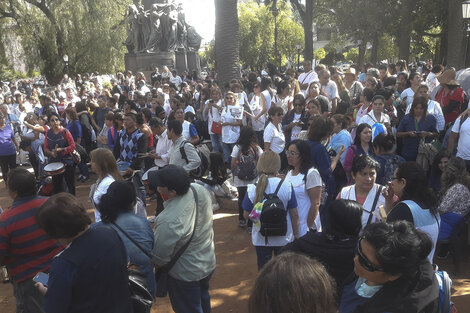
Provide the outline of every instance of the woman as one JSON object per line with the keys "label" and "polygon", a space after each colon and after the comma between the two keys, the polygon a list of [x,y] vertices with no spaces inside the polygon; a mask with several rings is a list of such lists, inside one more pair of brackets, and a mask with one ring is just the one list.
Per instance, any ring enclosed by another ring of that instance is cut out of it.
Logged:
{"label": "woman", "polygon": [[223,152],[222,143],[221,118],[221,113],[223,108],[222,99],[222,93],[218,87],[215,86],[210,89],[210,97],[205,103],[205,113],[208,117],[208,131],[211,138],[213,152]]}
{"label": "woman", "polygon": [[318,170],[313,167],[310,151],[310,147],[306,141],[298,140],[294,140],[288,144],[286,152],[289,169],[285,179],[291,182],[297,199],[297,207],[299,218],[299,231],[298,236],[301,237],[305,235],[309,229],[314,228],[321,232],[321,225],[320,216],[318,211],[321,203],[322,189],[322,180]]}
{"label": "woman", "polygon": [[[151,254],[154,244],[154,235],[149,223],[146,218],[134,214],[133,210],[136,203],[136,193],[132,183],[125,181],[114,181],[108,188],[106,193],[102,195],[98,208],[103,222],[95,225],[98,226],[104,223],[105,225],[110,224],[117,231],[123,242],[126,249],[130,264],[138,267],[139,271],[147,277],[147,286],[151,294],[155,296],[156,288],[155,276],[151,259],[147,254]],[[138,243],[147,253],[145,253],[130,240],[128,236]]]}
{"label": "woman", "polygon": [[98,207],[100,202],[101,196],[105,194],[108,188],[114,181],[123,179],[118,169],[115,158],[111,150],[103,148],[99,148],[92,151],[90,156],[91,158],[91,167],[98,177],[96,183],[90,187],[90,199],[92,204],[94,208],[95,222],[101,221],[100,212],[98,211]]}
{"label": "woman", "polygon": [[311,82],[308,88],[308,91],[306,100],[307,104],[310,100],[317,98],[319,95],[326,96],[326,94],[321,86],[320,82],[318,81],[313,81],[315,82]]}
{"label": "woman", "polygon": [[251,120],[252,127],[256,134],[259,145],[263,148],[264,146],[264,142],[263,137],[266,120],[265,114],[267,110],[266,104],[262,96],[260,84],[256,81],[253,85],[253,96],[249,104],[252,113]]}
{"label": "woman", "polygon": [[273,98],[273,104],[282,108],[285,115],[286,114],[293,109],[293,98],[290,96],[291,86],[288,80],[282,80],[278,85],[276,94]]}
{"label": "woman", "polygon": [[48,121],[50,128],[47,132],[44,144],[44,154],[49,157],[48,163],[58,162],[63,163],[65,167],[64,173],[52,176],[53,186],[53,194],[58,193],[63,191],[63,180],[65,179],[69,194],[75,195],[75,164],[72,158],[72,153],[75,149],[75,143],[70,132],[61,126],[59,116],[57,113],[51,113],[48,117]]}
{"label": "woman", "polygon": [[[432,249],[427,257],[432,262],[439,231],[440,218],[437,209],[437,198],[430,188],[426,188],[427,184],[427,178],[425,173],[421,166],[414,162],[407,162],[399,165],[391,181],[383,192],[385,199],[385,209],[388,214],[387,218],[387,222],[391,222],[399,220],[405,220],[414,224],[415,228],[419,229],[427,233],[432,240]],[[394,203],[397,196],[400,202]]]}
{"label": "woman", "polygon": [[385,200],[382,194],[383,186],[376,183],[376,179],[377,173],[380,168],[379,163],[369,156],[365,155],[360,155],[353,160],[351,171],[351,175],[354,181],[354,185],[348,186],[343,188],[337,198],[352,200],[356,201],[363,206],[362,223],[363,228],[372,223],[379,221],[380,211],[379,207],[384,205]]}
{"label": "woman", "polygon": [[384,312],[409,313],[433,313],[439,298],[439,286],[431,264],[425,258],[431,249],[432,244],[428,236],[423,232],[415,229],[410,223],[400,221],[393,223],[378,223],[372,224],[365,228],[362,236],[357,245],[356,257],[354,259],[354,271],[355,275],[346,281],[341,298],[339,313]]}
{"label": "woman", "polygon": [[[66,117],[69,122],[66,127],[70,132],[76,144],[81,144],[82,136],[82,128],[80,122],[78,121],[78,117],[76,111],[74,107],[65,109],[65,113]],[[78,165],[80,173],[79,178],[78,176],[77,181],[86,182],[89,180],[89,173],[87,164],[82,160]]]}
{"label": "woman", "polygon": [[330,120],[325,119],[321,117],[314,117],[308,131],[308,142],[310,146],[313,164],[320,174],[322,179],[326,186],[327,198],[324,204],[320,208],[321,223],[325,224],[328,218],[326,210],[329,204],[334,198],[336,195],[336,184],[333,173],[345,148],[340,148],[340,150],[334,158],[331,158],[322,142],[328,138],[329,138],[332,128],[332,124]]}
{"label": "woman", "polygon": [[375,160],[380,163],[380,169],[377,173],[377,177],[376,180],[378,184],[385,185],[392,179],[395,171],[399,164],[406,162],[406,160],[402,157],[393,153],[394,150],[395,140],[394,136],[391,134],[380,134],[374,139],[373,144],[375,156]]}
{"label": "woman", "polygon": [[109,128],[108,133],[108,146],[111,151],[113,151],[114,147],[115,144],[118,137],[118,133],[123,129],[124,129],[123,122],[124,117],[122,113],[123,112],[117,112],[114,114],[113,121],[113,126]]}
{"label": "woman", "polygon": [[363,208],[358,202],[350,200],[336,199],[331,204],[328,209],[330,218],[329,224],[323,226],[321,232],[313,231],[309,231],[306,235],[295,240],[284,247],[281,252],[290,251],[304,254],[321,262],[325,265],[329,273],[336,282],[337,288],[340,289],[344,281],[351,273],[354,267],[354,258],[359,234],[362,229],[361,217],[363,213]]}
{"label": "woman", "polygon": [[461,112],[461,107],[465,100],[465,93],[463,89],[460,85],[455,79],[455,70],[449,69],[441,74],[438,79],[440,83],[439,87],[435,88],[435,93],[434,100],[440,103],[444,116],[446,124],[453,122],[457,119]]}
{"label": "woman", "polygon": [[350,67],[344,74],[345,82],[345,86],[347,90],[349,90],[350,97],[354,103],[357,98],[361,95],[364,88],[362,84],[361,83],[357,81],[356,72],[356,70],[352,67]]}
{"label": "woman", "polygon": [[[183,126],[183,130],[182,134],[185,139],[189,141],[194,145],[197,145],[199,142],[199,137],[197,133],[196,129],[193,124],[189,122],[184,119],[184,110],[181,106],[174,109],[174,115],[175,119],[181,122]],[[153,139],[153,135],[151,135],[152,137]]]}
{"label": "woman", "polygon": [[338,94],[340,99],[338,101],[338,105],[337,109],[335,113],[338,114],[344,114],[349,113],[352,111],[351,106],[351,99],[349,91],[344,84],[342,79],[340,75],[337,73],[332,76],[332,81],[336,83],[338,90]]}
{"label": "woman", "polygon": [[[336,114],[331,117],[331,121],[333,124],[333,129],[331,138],[328,147],[329,149],[333,149],[338,154],[342,146],[347,150],[353,143],[351,135],[348,131],[349,125],[349,119],[346,115]],[[346,154],[342,154],[340,158],[342,165],[344,165]]]}
{"label": "woman", "polygon": [[0,111],[0,165],[3,179],[6,185],[7,179],[7,175],[10,169],[16,168],[16,155],[19,148],[17,141],[16,141],[14,132],[10,126],[10,125],[5,123],[5,115]]}
{"label": "woman", "polygon": [[344,169],[348,177],[349,182],[352,183],[351,175],[351,171],[352,163],[355,157],[361,155],[374,155],[374,152],[372,142],[372,129],[369,124],[363,123],[357,127],[356,135],[354,139],[353,145],[347,149],[344,164]]}
{"label": "woman", "polygon": [[420,73],[416,72],[414,72],[410,74],[408,79],[410,87],[404,90],[401,94],[401,99],[406,102],[407,106],[411,105],[413,101],[414,95],[418,88],[422,82],[422,78]]}
{"label": "woman", "polygon": [[238,177],[236,169],[237,163],[239,164],[242,158],[246,158],[246,162],[252,162],[251,166],[256,169],[258,161],[263,152],[263,151],[257,142],[257,137],[255,132],[250,126],[243,126],[240,132],[240,136],[232,151],[231,158],[231,170],[233,174],[233,185],[237,188],[238,194],[239,220],[239,227],[243,227],[248,226],[248,231],[250,231],[252,226],[251,220],[246,221],[244,217],[242,203],[247,191],[247,186],[250,184],[255,184],[258,178],[257,170],[254,178],[249,181],[246,176],[244,180]]}
{"label": "woman", "polygon": [[281,169],[285,168],[287,164],[287,160],[284,154],[282,157],[282,153],[285,148],[285,136],[282,127],[283,111],[281,107],[273,106],[269,109],[268,113],[270,121],[266,127],[264,131],[263,139],[264,143],[264,150],[265,152],[269,150],[273,151],[281,156]]}
{"label": "woman", "polygon": [[353,119],[358,126],[359,122],[362,117],[372,110],[372,100],[374,96],[374,92],[372,89],[366,88],[361,92],[360,99],[361,102],[357,108],[353,111]]}
{"label": "woman", "polygon": [[[379,133],[383,133],[387,134],[387,130],[390,126],[390,116],[384,113],[385,97],[381,95],[375,95],[372,99],[372,111],[369,112],[360,119],[358,124],[366,123],[370,125],[374,130],[373,134],[372,139],[376,137]],[[376,124],[381,124],[380,126]]]}
{"label": "woman", "polygon": [[401,154],[407,161],[415,161],[418,154],[418,149],[421,139],[429,143],[433,138],[437,138],[438,134],[436,127],[436,119],[434,116],[427,113],[427,106],[428,100],[424,97],[419,96],[414,98],[411,106],[410,113],[404,116],[399,125],[397,131],[397,137],[403,138],[403,144]]}
{"label": "woman", "polygon": [[256,249],[258,269],[259,270],[271,259],[273,254],[277,256],[281,247],[294,240],[298,235],[298,215],[296,198],[291,183],[277,177],[280,167],[281,162],[278,154],[272,151],[265,151],[260,157],[257,166],[259,177],[257,184],[249,184],[247,187],[247,192],[242,204],[244,211],[244,216],[246,220],[255,206],[262,205],[261,203],[265,198],[264,194],[274,194],[277,190],[277,196],[282,202],[284,208],[289,213],[286,215],[287,229],[286,234],[282,236],[272,236],[266,237],[261,234],[258,226],[253,227],[252,234],[252,242]]}
{"label": "woman", "polygon": [[433,163],[431,167],[429,179],[429,187],[433,189],[434,190],[436,194],[440,192],[441,188],[441,177],[452,155],[444,149],[443,148],[435,157]]}
{"label": "woman", "polygon": [[95,142],[94,142],[96,135],[95,131],[92,126],[92,119],[89,113],[86,104],[81,101],[76,103],[75,107],[78,117],[78,119],[82,127],[82,138],[79,144],[84,147],[88,154],[92,151],[95,146]]}
{"label": "woman", "polygon": [[336,312],[335,298],[335,285],[325,269],[319,262],[298,254],[288,253],[284,253],[276,257],[265,266],[258,276],[249,299],[248,310],[249,313],[303,312],[316,313],[332,313]]}
{"label": "woman", "polygon": [[285,136],[286,142],[290,142],[294,140],[298,139],[299,135],[302,130],[307,130],[308,126],[308,119],[305,108],[305,99],[303,94],[296,94],[293,101],[294,108],[287,113],[284,117],[282,121],[282,125]]}
{"label": "woman", "polygon": [[127,259],[126,250],[117,232],[109,227],[103,226],[90,228],[91,220],[83,204],[70,194],[62,193],[51,196],[40,208],[36,216],[38,225],[49,235],[67,247],[52,260],[47,289],[41,283],[36,285],[45,295],[44,310],[50,312],[132,312],[131,302],[128,284]]}
{"label": "woman", "polygon": [[242,124],[243,111],[243,107],[238,104],[236,96],[233,92],[230,91],[226,93],[225,100],[225,105],[221,113],[222,137],[222,149],[223,147],[224,160],[228,167],[231,163],[231,154],[236,142],[237,142],[240,135],[240,128]]}
{"label": "woman", "polygon": [[442,183],[441,192],[442,196],[441,201],[438,207],[438,210],[441,215],[441,221],[438,240],[448,239],[457,223],[464,217],[467,216],[470,210],[470,204],[468,200],[470,197],[470,176],[466,169],[466,165],[463,159],[456,157],[452,157],[445,168],[441,179]]}

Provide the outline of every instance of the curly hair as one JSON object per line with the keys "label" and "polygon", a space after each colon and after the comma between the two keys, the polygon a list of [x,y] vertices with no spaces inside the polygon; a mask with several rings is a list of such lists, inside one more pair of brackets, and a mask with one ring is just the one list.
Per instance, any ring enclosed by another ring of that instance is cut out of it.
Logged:
{"label": "curly hair", "polygon": [[470,190],[470,175],[466,169],[466,164],[464,160],[458,157],[451,157],[441,177],[441,194],[443,194],[451,187],[456,184],[461,184]]}

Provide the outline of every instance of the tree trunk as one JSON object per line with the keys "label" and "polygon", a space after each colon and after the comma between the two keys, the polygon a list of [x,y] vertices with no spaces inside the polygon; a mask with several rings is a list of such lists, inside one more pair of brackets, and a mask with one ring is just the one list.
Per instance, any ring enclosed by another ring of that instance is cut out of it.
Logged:
{"label": "tree trunk", "polygon": [[219,86],[222,87],[232,79],[240,77],[239,46],[239,38],[238,33],[239,29],[237,7],[237,0],[214,0],[215,8],[215,65],[218,78]]}
{"label": "tree trunk", "polygon": [[448,18],[447,41],[447,65],[454,67],[458,69],[463,67],[464,63],[464,51],[467,38],[465,37],[463,29],[462,15],[461,0],[449,0],[448,9]]}
{"label": "tree trunk", "polygon": [[375,65],[376,63],[377,65],[378,53],[379,38],[378,33],[374,33],[372,42],[371,55],[371,63]]}
{"label": "tree trunk", "polygon": [[364,64],[366,48],[367,44],[367,40],[363,39],[359,45],[358,63],[358,64],[362,69],[362,67]]}
{"label": "tree trunk", "polygon": [[413,11],[416,8],[417,0],[407,0],[403,2],[402,9],[400,10],[401,14],[401,19],[399,25],[398,35],[397,37],[398,41],[399,53],[399,59],[404,60],[408,62],[410,54],[410,46],[412,27],[412,19]]}
{"label": "tree trunk", "polygon": [[307,60],[313,60],[313,0],[306,0],[306,4],[305,13],[303,21],[304,31],[304,42],[305,40],[304,59]]}

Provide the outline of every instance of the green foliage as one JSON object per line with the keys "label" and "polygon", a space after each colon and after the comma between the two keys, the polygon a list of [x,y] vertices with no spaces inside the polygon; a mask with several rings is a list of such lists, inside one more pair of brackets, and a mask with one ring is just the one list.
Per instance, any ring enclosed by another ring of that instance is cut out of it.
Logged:
{"label": "green foliage", "polygon": [[320,61],[326,57],[326,52],[324,48],[320,48],[316,50],[314,50],[314,58],[318,61]]}
{"label": "green foliage", "polygon": [[297,51],[296,44],[304,45],[303,27],[294,20],[292,9],[286,1],[279,1],[278,6],[279,12],[277,17],[278,37],[278,55],[274,50],[274,17],[268,6],[260,5],[253,1],[248,1],[239,3],[238,8],[240,48],[240,60],[242,64],[253,66],[263,66],[268,62],[278,65],[280,59],[283,66],[288,62],[295,64],[297,60]]}
{"label": "green foliage", "polygon": [[[118,1],[108,0],[93,1],[87,0],[63,0],[59,1],[51,0],[36,1],[28,0],[23,1],[13,0],[18,22],[17,33],[21,40],[26,56],[27,67],[30,69],[39,67],[49,80],[53,82],[62,77],[65,67],[63,57],[66,53],[69,57],[69,72],[74,73],[93,72],[97,71],[102,73],[115,71],[124,67],[123,56],[125,49],[122,44],[126,36],[126,26],[125,16],[128,6],[132,4],[132,0],[122,0]],[[41,3],[46,3],[42,8]]]}
{"label": "green foliage", "polygon": [[343,53],[345,60],[350,62],[353,63],[357,63],[358,61],[359,54],[359,50],[356,48],[352,48],[348,51]]}
{"label": "green foliage", "polygon": [[215,63],[215,54],[214,45],[210,44],[212,45],[208,45],[203,51],[199,51],[199,55],[201,60],[201,66],[206,66],[212,68],[214,67]]}

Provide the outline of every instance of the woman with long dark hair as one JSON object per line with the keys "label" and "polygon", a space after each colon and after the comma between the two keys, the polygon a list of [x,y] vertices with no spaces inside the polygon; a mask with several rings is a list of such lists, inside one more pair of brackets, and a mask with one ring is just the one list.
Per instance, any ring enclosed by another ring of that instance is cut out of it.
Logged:
{"label": "woman with long dark hair", "polygon": [[286,152],[289,169],[285,179],[290,181],[294,189],[296,195],[299,218],[299,237],[305,235],[310,228],[314,228],[321,232],[321,224],[319,212],[319,208],[321,203],[322,189],[322,180],[318,171],[313,165],[309,144],[305,141],[301,140],[295,140],[289,143]]}
{"label": "woman with long dark hair", "polygon": [[348,178],[348,182],[352,183],[351,175],[351,171],[352,163],[355,157],[361,155],[370,155],[374,156],[374,153],[372,141],[372,129],[370,125],[366,123],[362,123],[357,127],[355,137],[352,145],[348,148],[346,152],[346,156],[344,162],[344,169]]}
{"label": "woman with long dark hair", "polygon": [[[437,198],[432,190],[427,187],[427,178],[426,174],[421,166],[415,162],[407,162],[399,165],[391,181],[383,193],[385,200],[385,209],[388,213],[387,222],[391,222],[399,220],[404,220],[414,224],[415,227],[427,233],[432,240],[432,249],[427,257],[432,262],[439,231],[440,220],[437,208]],[[393,196],[397,196],[400,201],[397,203],[393,202],[397,199]]]}
{"label": "woman with long dark hair", "polygon": [[[231,158],[231,170],[233,174],[233,179],[234,185],[237,189],[238,193],[239,221],[239,227],[243,227],[248,226],[248,230],[250,230],[252,226],[251,220],[246,221],[243,215],[242,201],[245,197],[248,185],[256,183],[258,176],[258,172],[255,170],[259,159],[263,151],[259,145],[258,145],[256,132],[250,126],[241,126],[240,136],[237,143],[232,150]],[[236,170],[236,166],[239,165],[242,159],[247,162],[252,162],[246,166],[252,166],[254,171],[254,178],[243,176],[245,177],[240,178]]]}

